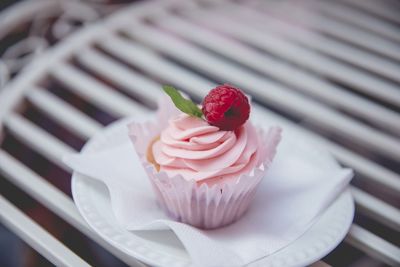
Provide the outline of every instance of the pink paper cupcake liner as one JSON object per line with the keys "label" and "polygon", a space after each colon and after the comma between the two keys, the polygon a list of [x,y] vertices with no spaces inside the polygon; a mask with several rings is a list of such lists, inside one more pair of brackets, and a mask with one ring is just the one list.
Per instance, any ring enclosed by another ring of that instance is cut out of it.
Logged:
{"label": "pink paper cupcake liner", "polygon": [[197,184],[195,180],[189,181],[178,175],[171,177],[164,171],[158,172],[153,164],[148,162],[146,156],[148,146],[153,139],[160,135],[161,131],[167,127],[168,119],[176,113],[167,103],[161,103],[157,122],[133,123],[129,125],[129,135],[147,173],[154,190],[158,202],[161,208],[174,220],[189,224],[202,229],[211,229],[221,227],[232,223],[240,218],[245,212],[254,198],[257,186],[265,175],[268,168],[276,152],[276,148],[281,136],[281,129],[278,127],[271,127],[266,134],[261,128],[257,132],[260,143],[259,151],[260,159],[256,167],[249,173],[230,180],[215,184],[211,187],[206,184]]}

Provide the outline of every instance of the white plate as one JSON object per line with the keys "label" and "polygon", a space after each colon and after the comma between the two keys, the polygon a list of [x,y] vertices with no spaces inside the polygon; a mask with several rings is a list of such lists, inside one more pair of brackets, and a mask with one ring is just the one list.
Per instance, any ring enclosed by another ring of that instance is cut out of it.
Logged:
{"label": "white plate", "polygon": [[[106,241],[120,250],[125,259],[134,263],[133,257],[153,266],[166,266],[170,267],[187,266],[192,266],[189,257],[180,242],[171,231],[165,231],[133,233],[118,226],[112,211],[107,189],[102,183],[74,172],[72,178],[72,194],[77,207],[81,214],[92,229],[96,232]],[[339,197],[313,225],[305,234],[286,247],[247,266],[253,267],[258,266],[304,266],[314,262],[323,257],[336,247],[345,236],[352,222],[354,213],[354,203],[350,191],[346,190]],[[124,119],[111,125],[88,141],[83,148],[82,153],[97,151],[125,142],[127,138],[127,130],[126,126],[131,119]],[[326,156],[326,160],[333,160],[328,153],[321,153]]]}

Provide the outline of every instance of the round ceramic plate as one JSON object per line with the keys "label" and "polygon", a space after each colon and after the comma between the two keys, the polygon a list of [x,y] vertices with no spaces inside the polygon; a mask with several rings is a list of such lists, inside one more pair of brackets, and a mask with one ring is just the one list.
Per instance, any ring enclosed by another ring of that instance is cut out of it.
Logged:
{"label": "round ceramic plate", "polygon": [[[74,200],[79,211],[91,228],[96,232],[107,242],[118,249],[126,261],[134,263],[136,259],[153,266],[166,266],[170,267],[187,266],[192,266],[190,259],[183,246],[172,231],[143,231],[139,233],[132,233],[120,227],[116,221],[112,211],[108,192],[105,186],[100,182],[74,172],[72,178],[72,191]],[[247,266],[253,267],[258,266],[304,266],[314,262],[323,257],[336,247],[345,236],[352,222],[354,213],[354,203],[350,191],[346,190],[334,202],[301,237],[282,249]],[[82,153],[99,151],[110,146],[114,146],[127,141],[127,130],[126,125],[134,119],[125,119],[112,124],[89,140],[83,149]],[[327,152],[319,153],[319,160],[335,161]]]}

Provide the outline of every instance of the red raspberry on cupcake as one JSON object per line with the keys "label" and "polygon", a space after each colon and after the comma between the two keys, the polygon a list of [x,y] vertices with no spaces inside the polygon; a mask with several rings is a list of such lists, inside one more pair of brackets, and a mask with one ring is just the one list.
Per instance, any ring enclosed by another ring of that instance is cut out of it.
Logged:
{"label": "red raspberry on cupcake", "polygon": [[202,111],[207,122],[210,124],[218,127],[222,130],[234,130],[246,122],[249,117],[250,111],[250,105],[248,99],[244,93],[239,89],[227,84],[224,84],[212,89],[203,101]]}

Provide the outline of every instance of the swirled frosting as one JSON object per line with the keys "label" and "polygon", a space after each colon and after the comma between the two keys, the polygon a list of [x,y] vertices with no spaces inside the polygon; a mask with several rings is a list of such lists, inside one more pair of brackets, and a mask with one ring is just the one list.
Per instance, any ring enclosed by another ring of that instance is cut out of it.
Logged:
{"label": "swirled frosting", "polygon": [[242,174],[249,174],[257,164],[259,160],[258,149],[259,141],[257,133],[251,123],[247,122],[243,125],[234,131],[222,131],[217,127],[210,125],[204,120],[184,114],[181,114],[170,119],[168,127],[161,132],[160,139],[153,143],[152,150],[154,160],[160,166],[160,170],[165,172],[171,177],[180,174],[187,180],[195,180],[199,183],[206,183],[211,185],[223,179],[227,179],[238,177]]}

